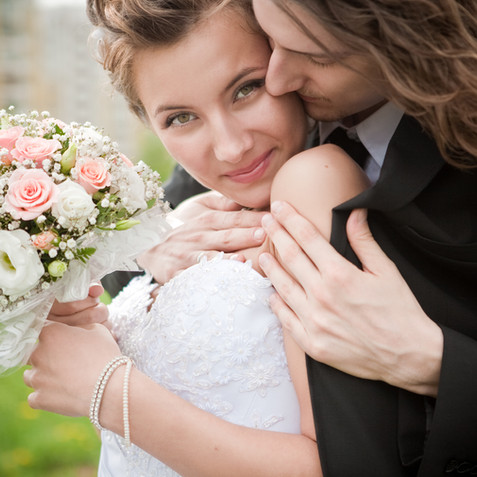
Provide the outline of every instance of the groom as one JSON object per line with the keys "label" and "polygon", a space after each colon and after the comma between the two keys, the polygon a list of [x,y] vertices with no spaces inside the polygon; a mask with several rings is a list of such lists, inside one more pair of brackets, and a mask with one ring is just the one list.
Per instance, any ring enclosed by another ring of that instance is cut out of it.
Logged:
{"label": "groom", "polygon": [[[448,165],[433,139],[423,131],[421,124],[387,99],[384,92],[408,105],[416,95],[409,85],[420,84],[426,92],[439,89],[424,72],[436,41],[445,44],[452,34],[457,45],[466,45],[461,29],[443,31],[434,11],[430,12],[429,2],[415,0],[412,7],[391,0],[382,2],[339,0],[253,0],[255,14],[273,49],[266,80],[267,90],[277,96],[296,90],[304,102],[309,115],[320,121],[320,142],[335,142],[346,150],[354,140],[353,158],[357,159],[360,141],[365,147],[363,166],[374,186],[334,211],[331,241],[333,248],[301,217],[285,204],[277,204],[263,224],[291,276],[271,256],[263,255],[260,263],[282,297],[272,302],[273,309],[308,355],[308,371],[320,455],[324,477],[361,476],[391,477],[406,476],[472,475],[477,473],[477,336],[477,213],[477,175]],[[353,212],[348,224],[349,243],[345,228],[352,209],[368,209],[369,225],[380,249],[367,229],[363,212]],[[398,71],[398,91],[385,75],[394,68]],[[437,138],[450,136],[447,130],[436,131],[438,119],[431,121]],[[435,6],[448,26],[452,22],[441,6]],[[388,49],[381,56],[370,54],[378,45]],[[461,12],[458,0],[439,4],[454,4],[455,12]],[[343,263],[337,251],[351,261]],[[296,252],[296,245],[305,249],[301,255]],[[407,39],[411,31],[420,39]],[[454,81],[447,74],[442,81]],[[432,18],[425,27],[421,21]]]}

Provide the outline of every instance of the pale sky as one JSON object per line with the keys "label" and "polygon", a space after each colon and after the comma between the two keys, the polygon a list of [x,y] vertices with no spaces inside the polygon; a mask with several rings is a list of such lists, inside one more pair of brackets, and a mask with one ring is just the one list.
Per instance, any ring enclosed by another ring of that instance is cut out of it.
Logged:
{"label": "pale sky", "polygon": [[86,1],[87,0],[35,0],[40,6],[45,7],[55,7],[60,6],[75,5],[85,5]]}

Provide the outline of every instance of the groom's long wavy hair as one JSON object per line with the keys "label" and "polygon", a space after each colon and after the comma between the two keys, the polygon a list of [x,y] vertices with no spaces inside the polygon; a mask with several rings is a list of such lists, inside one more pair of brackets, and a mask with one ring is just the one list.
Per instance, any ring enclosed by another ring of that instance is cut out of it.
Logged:
{"label": "groom's long wavy hair", "polygon": [[183,39],[195,28],[212,15],[221,9],[225,12],[240,12],[239,18],[244,27],[254,32],[260,31],[254,17],[250,0],[100,0],[87,0],[87,14],[93,25],[97,27],[90,37],[90,42],[96,59],[109,74],[113,87],[125,97],[131,110],[144,122],[148,122],[145,109],[136,92],[133,76],[133,63],[136,53],[143,49],[160,46],[171,46]]}
{"label": "groom's long wavy hair", "polygon": [[477,167],[477,0],[273,0],[297,25],[305,34],[326,51],[325,47],[299,19],[295,14],[295,6],[304,9],[307,17],[317,21],[330,33],[352,51],[370,58],[379,68],[381,79],[372,79],[385,96],[420,121],[422,125],[435,139],[442,153],[448,162],[460,168]]}

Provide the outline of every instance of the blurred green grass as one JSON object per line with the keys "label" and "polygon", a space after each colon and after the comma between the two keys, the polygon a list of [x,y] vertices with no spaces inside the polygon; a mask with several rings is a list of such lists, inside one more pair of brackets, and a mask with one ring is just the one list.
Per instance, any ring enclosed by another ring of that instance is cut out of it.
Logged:
{"label": "blurred green grass", "polygon": [[91,477],[96,475],[99,456],[100,440],[95,430],[87,418],[69,418],[42,411],[31,409],[27,402],[27,397],[31,390],[24,385],[22,377],[23,368],[8,376],[0,378],[0,476],[8,477]]}
{"label": "blurred green grass", "polygon": [[[25,367],[5,377],[0,377],[0,477],[96,477],[100,448],[100,440],[94,428],[89,422],[88,418],[71,418],[31,409],[27,402],[27,397],[31,390],[24,385],[22,375]],[[142,160],[160,173],[163,182],[168,178],[175,164],[157,138],[146,129],[139,138],[139,155],[134,160]],[[109,302],[106,293],[102,298],[104,302]]]}

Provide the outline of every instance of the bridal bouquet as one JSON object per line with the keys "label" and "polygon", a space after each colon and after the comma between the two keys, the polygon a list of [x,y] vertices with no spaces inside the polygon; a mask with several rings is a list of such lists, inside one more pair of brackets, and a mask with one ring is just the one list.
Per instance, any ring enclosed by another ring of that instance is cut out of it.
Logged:
{"label": "bridal bouquet", "polygon": [[119,150],[118,145],[91,124],[65,123],[53,118],[47,113],[14,114],[12,109],[0,111],[0,374],[27,361],[55,298],[62,302],[82,299],[87,296],[90,283],[117,269],[138,269],[133,261],[137,255],[158,243],[169,229],[165,216],[167,205],[164,201],[159,174],[141,162],[134,166]]}

